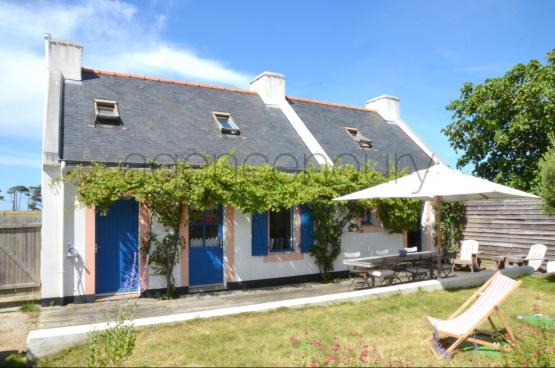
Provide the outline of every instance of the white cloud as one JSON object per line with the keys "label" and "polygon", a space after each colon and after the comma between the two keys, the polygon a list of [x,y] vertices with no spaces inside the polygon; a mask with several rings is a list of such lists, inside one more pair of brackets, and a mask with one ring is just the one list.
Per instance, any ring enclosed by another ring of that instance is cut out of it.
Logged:
{"label": "white cloud", "polygon": [[146,14],[147,21],[140,21],[137,16],[139,9],[124,1],[94,0],[75,2],[68,4],[44,2],[32,3],[4,2],[0,1],[0,31],[4,36],[0,50],[0,137],[22,137],[40,140],[43,108],[44,78],[44,42],[42,37],[45,32],[51,33],[54,38],[69,39],[80,42],[84,47],[83,66],[178,79],[183,79],[245,87],[250,79],[248,75],[234,70],[219,61],[204,57],[187,48],[165,42],[160,33],[166,24],[166,14]]}
{"label": "white cloud", "polygon": [[[217,61],[201,58],[193,52],[183,49],[173,48],[166,46],[159,46],[159,47],[144,51],[138,51],[123,53],[115,59],[121,60],[125,60],[130,64],[125,66],[127,70],[135,70],[143,74],[154,73],[164,73],[169,72],[187,78],[192,78],[207,81],[217,81],[223,83],[242,87],[248,85],[250,78],[240,73],[234,71]],[[115,65],[121,65],[121,61],[117,61]]]}
{"label": "white cloud", "polygon": [[4,148],[0,148],[0,166],[12,166],[38,168],[40,168],[41,164],[41,159],[39,155],[34,155],[29,153],[11,149]]}

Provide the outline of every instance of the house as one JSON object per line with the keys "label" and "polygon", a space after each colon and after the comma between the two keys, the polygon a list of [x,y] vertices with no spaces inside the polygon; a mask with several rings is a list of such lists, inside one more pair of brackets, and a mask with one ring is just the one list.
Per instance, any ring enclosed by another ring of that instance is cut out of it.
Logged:
{"label": "house", "polygon": [[[170,163],[180,159],[197,166],[205,163],[204,153],[216,158],[233,150],[233,159],[240,163],[259,165],[268,164],[290,172],[302,170],[306,165],[332,165],[334,157],[356,165],[371,160],[381,170],[386,170],[388,161],[397,161],[412,171],[430,166],[438,158],[400,119],[398,98],[383,96],[370,100],[361,108],[286,96],[284,75],[265,72],[256,77],[248,90],[161,79],[83,68],[81,64],[83,48],[75,42],[56,40],[46,37],[47,89],[44,125],[42,172],[43,208],[41,269],[42,299],[63,303],[93,300],[96,295],[133,291],[155,292],[165,287],[163,277],[152,275],[147,264],[147,255],[140,252],[139,240],[152,229],[155,233],[162,231],[160,225],[153,221],[147,208],[129,200],[116,202],[105,217],[96,214],[94,208],[84,208],[75,201],[75,188],[70,184],[50,185],[52,180],[64,175],[76,165],[98,162],[109,164],[125,163],[139,168],[146,167],[151,160]],[[184,292],[191,288],[238,288],[310,280],[318,274],[318,268],[306,250],[313,241],[310,217],[300,206],[285,211],[251,215],[234,208],[217,206],[180,230],[187,243],[174,273],[177,289]],[[377,218],[361,219],[361,231],[346,232],[343,237],[344,252],[358,251],[370,255],[374,250],[388,248],[395,251],[407,244],[407,234],[391,234],[382,229]],[[341,256],[335,263],[335,271],[345,270]],[[185,216],[194,209],[183,208]]]}

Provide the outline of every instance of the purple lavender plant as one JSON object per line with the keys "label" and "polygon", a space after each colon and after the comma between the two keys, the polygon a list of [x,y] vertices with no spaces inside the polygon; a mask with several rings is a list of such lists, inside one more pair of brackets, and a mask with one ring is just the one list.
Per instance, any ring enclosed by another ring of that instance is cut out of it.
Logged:
{"label": "purple lavender plant", "polygon": [[439,353],[442,358],[449,360],[453,359],[452,358],[450,354],[447,351],[441,344],[439,340],[439,334],[437,328],[434,327],[433,337],[432,341],[434,349]]}

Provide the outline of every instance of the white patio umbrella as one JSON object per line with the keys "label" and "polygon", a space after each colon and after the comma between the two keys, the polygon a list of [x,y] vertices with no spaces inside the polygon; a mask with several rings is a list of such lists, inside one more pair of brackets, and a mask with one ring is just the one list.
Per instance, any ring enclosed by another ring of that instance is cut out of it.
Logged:
{"label": "white patio umbrella", "polygon": [[438,257],[438,267],[440,264],[441,234],[440,230],[441,202],[452,202],[476,199],[499,199],[522,198],[538,198],[532,194],[459,172],[439,163],[427,169],[421,170],[391,181],[340,197],[333,199],[339,201],[365,199],[390,198],[404,198],[424,200],[433,200],[436,205],[436,245]]}

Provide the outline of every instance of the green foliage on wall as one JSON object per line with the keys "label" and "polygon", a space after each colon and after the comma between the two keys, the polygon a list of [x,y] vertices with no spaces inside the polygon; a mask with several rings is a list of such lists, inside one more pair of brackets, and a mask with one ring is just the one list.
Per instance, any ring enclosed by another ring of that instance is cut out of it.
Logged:
{"label": "green foliage on wall", "polygon": [[450,202],[442,204],[441,212],[441,216],[442,248],[448,250],[455,250],[461,242],[466,224],[467,219],[466,214],[466,208],[462,202]]}
{"label": "green foliage on wall", "polygon": [[543,209],[545,213],[555,216],[555,133],[551,137],[552,146],[543,156],[539,163],[540,179],[541,185],[540,194],[543,199]]}
{"label": "green foliage on wall", "polygon": [[77,188],[77,196],[80,203],[87,206],[95,206],[102,211],[106,211],[112,203],[121,198],[133,198],[149,207],[151,212],[164,227],[170,238],[159,241],[151,235],[149,242],[155,242],[157,247],[164,245],[167,249],[160,251],[151,250],[152,261],[157,263],[161,273],[168,273],[168,286],[173,287],[170,271],[176,263],[164,259],[164,253],[171,257],[179,257],[180,243],[178,235],[183,206],[202,210],[216,204],[222,204],[240,209],[247,213],[253,213],[290,208],[295,205],[309,204],[313,212],[316,244],[312,247],[311,252],[325,277],[333,270],[333,263],[341,251],[341,235],[350,222],[364,213],[365,209],[380,205],[381,217],[386,228],[393,233],[413,229],[418,223],[420,207],[418,201],[404,200],[337,202],[334,198],[381,183],[407,172],[403,171],[384,175],[369,165],[358,170],[351,165],[339,165],[317,169],[311,168],[296,174],[285,173],[268,166],[232,166],[227,156],[198,169],[178,162],[175,166],[164,166],[148,170],[135,169],[123,166],[107,167],[97,164],[87,167],[76,167],[64,177],[63,181],[75,184]]}

